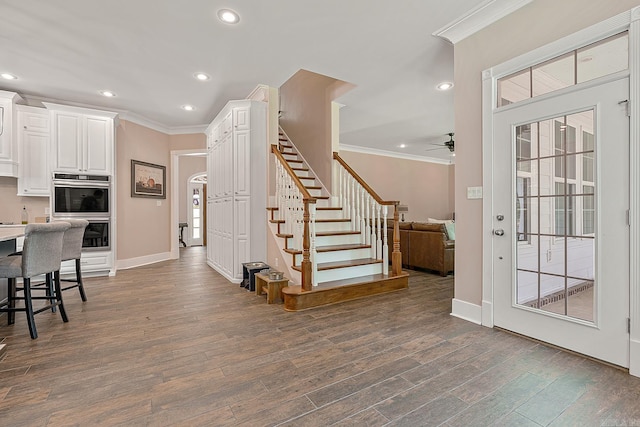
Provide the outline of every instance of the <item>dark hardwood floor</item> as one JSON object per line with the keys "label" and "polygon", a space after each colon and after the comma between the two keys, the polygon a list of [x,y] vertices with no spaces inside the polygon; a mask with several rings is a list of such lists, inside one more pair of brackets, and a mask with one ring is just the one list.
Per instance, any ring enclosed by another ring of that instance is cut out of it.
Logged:
{"label": "dark hardwood floor", "polygon": [[265,299],[231,284],[204,264],[204,248],[183,248],[179,260],[118,272],[117,277],[86,279],[88,302],[83,304],[75,290],[64,293],[70,323],[63,324],[58,314],[46,313],[36,316],[39,338],[31,341],[23,314],[18,314],[14,326],[6,326],[6,318],[0,318],[0,340],[8,346],[0,365],[0,426],[83,426],[106,425],[141,426],[329,426],[436,426],[589,426],[640,425],[640,380],[620,370],[501,331],[485,328],[450,316],[453,278],[411,271],[410,289],[297,313],[284,312],[281,305],[266,305]]}

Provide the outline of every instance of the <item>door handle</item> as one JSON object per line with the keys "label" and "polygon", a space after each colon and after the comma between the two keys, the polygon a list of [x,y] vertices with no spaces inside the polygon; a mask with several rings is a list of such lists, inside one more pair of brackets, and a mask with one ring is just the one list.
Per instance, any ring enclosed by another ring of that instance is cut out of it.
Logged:
{"label": "door handle", "polygon": [[497,229],[493,231],[493,234],[497,236],[503,236],[504,234],[504,230],[502,229]]}

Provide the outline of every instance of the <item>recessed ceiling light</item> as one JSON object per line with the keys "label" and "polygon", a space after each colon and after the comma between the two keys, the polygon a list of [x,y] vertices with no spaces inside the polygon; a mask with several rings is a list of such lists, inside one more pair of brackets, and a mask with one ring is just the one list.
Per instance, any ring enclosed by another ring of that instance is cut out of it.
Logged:
{"label": "recessed ceiling light", "polygon": [[108,90],[102,90],[99,92],[102,96],[109,97],[114,97],[117,95],[113,92]]}
{"label": "recessed ceiling light", "polygon": [[191,105],[186,104],[188,105],[183,105],[181,108],[186,111],[194,111],[195,109],[195,107]]}
{"label": "recessed ceiling light", "polygon": [[18,77],[14,75],[9,73],[3,73],[1,74],[0,75],[1,77],[8,80],[16,80],[17,78]]}
{"label": "recessed ceiling light", "polygon": [[454,84],[451,82],[444,82],[440,83],[435,87],[439,90],[444,91],[453,88]]}
{"label": "recessed ceiling light", "polygon": [[204,73],[200,72],[194,74],[194,77],[198,80],[202,81],[206,81],[210,79],[210,76]]}
{"label": "recessed ceiling light", "polygon": [[400,144],[399,148],[400,147],[401,148],[405,148],[406,146],[406,144]]}
{"label": "recessed ceiling light", "polygon": [[228,9],[222,9],[217,12],[218,19],[219,18],[223,23],[235,24],[239,22],[239,16],[235,11]]}

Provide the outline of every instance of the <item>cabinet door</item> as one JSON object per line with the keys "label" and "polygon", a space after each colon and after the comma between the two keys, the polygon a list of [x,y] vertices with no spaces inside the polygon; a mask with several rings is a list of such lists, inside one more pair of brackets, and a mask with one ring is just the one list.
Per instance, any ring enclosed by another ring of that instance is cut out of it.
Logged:
{"label": "cabinet door", "polygon": [[250,110],[247,108],[233,108],[233,122],[234,130],[249,130],[250,126],[250,121],[249,123],[250,115]]}
{"label": "cabinet door", "polygon": [[0,99],[0,127],[2,131],[0,135],[0,161],[14,161],[13,145],[11,136],[12,124],[12,113],[13,105],[11,99]]}
{"label": "cabinet door", "polygon": [[233,183],[232,181],[233,177],[232,173],[233,165],[233,138],[231,133],[225,137],[222,143],[221,169],[220,171],[223,188],[223,195],[230,196],[233,194]]}
{"label": "cabinet door", "polygon": [[236,195],[250,195],[250,133],[247,131],[239,131],[234,134],[233,160],[234,168],[233,175],[235,188],[233,193]]}
{"label": "cabinet door", "polygon": [[263,260],[250,260],[250,197],[236,197],[234,201],[234,277],[242,279],[242,263],[257,261],[265,261]]}
{"label": "cabinet door", "polygon": [[83,169],[82,158],[82,118],[80,115],[66,112],[53,112],[53,156],[54,170],[64,172],[78,172]]}
{"label": "cabinet door", "polygon": [[84,171],[89,173],[102,174],[112,174],[113,132],[113,120],[109,118],[87,116],[84,121],[85,125],[85,140],[86,148],[84,151]]}
{"label": "cabinet door", "polygon": [[49,196],[51,177],[49,171],[49,163],[50,137],[49,133],[36,132],[23,128],[19,136],[20,144],[19,149],[21,156],[19,171],[18,186],[18,195],[29,196]]}

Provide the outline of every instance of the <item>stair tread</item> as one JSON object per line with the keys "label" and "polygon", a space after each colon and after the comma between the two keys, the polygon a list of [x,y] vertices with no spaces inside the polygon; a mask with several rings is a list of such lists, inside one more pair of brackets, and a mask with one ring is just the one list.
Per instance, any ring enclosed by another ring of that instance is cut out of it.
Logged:
{"label": "stair tread", "polygon": [[272,219],[268,221],[271,223],[285,223],[285,220],[283,219]]}
{"label": "stair tread", "polygon": [[309,171],[309,169],[304,167],[301,168],[295,167],[290,168],[295,171]]}
{"label": "stair tread", "polygon": [[[382,263],[384,261],[370,258],[362,258],[364,259],[347,260],[322,263],[317,264],[318,271],[328,270],[342,268],[359,266],[366,265]],[[297,271],[301,271],[301,266],[292,266],[293,269]]]}
{"label": "stair tread", "polygon": [[303,163],[303,161],[298,159],[284,159],[288,162],[293,163]]}
{"label": "stair tread", "polygon": [[289,234],[277,233],[276,235],[277,237],[286,238],[292,238],[293,236],[293,234]]}
{"label": "stair tread", "polygon": [[[342,210],[342,207],[317,207],[316,210],[336,211],[338,211]],[[268,207],[265,209],[273,211],[277,211],[280,209],[277,207]]]}
{"label": "stair tread", "polygon": [[341,235],[357,235],[361,233],[357,231],[331,231],[329,232],[318,232],[317,231],[316,236],[320,236],[322,237],[326,236]]}
{"label": "stair tread", "polygon": [[[323,188],[320,186],[305,186],[306,190],[307,189],[321,190]],[[311,177],[307,177],[305,178],[309,178]]]}
{"label": "stair tread", "polygon": [[[320,246],[316,247],[316,252],[328,252],[345,250],[360,249],[366,249],[371,247],[371,245],[361,244],[343,244],[339,245],[332,245]],[[285,249],[285,252],[292,254],[301,254],[302,252],[301,250],[289,249]]]}
{"label": "stair tread", "polygon": [[316,219],[316,223],[332,223],[347,222],[351,222],[351,219],[349,218],[342,218],[334,219],[328,218],[330,219]]}

